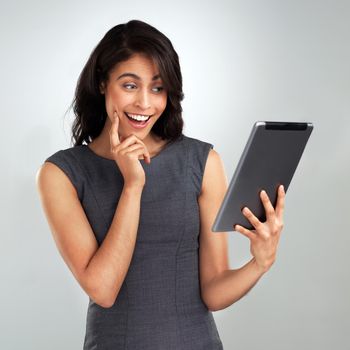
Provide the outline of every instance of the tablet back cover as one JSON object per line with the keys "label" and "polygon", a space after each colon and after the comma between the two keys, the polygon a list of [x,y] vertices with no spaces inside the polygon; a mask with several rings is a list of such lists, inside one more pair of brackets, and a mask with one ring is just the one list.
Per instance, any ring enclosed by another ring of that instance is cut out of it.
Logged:
{"label": "tablet back cover", "polygon": [[234,231],[233,225],[238,224],[249,229],[255,229],[240,211],[247,206],[255,215],[262,222],[266,221],[265,210],[260,198],[260,192],[263,188],[267,193],[275,209],[277,198],[277,190],[280,184],[283,184],[286,193],[299,162],[309,137],[313,129],[313,123],[279,122],[267,122],[258,121],[254,125],[246,145],[219,210],[211,231],[218,232]]}

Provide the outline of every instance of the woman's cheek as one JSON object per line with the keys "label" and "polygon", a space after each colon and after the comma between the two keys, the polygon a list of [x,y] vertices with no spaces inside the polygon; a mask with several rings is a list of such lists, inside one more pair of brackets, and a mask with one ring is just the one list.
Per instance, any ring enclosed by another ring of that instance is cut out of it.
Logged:
{"label": "woman's cheek", "polygon": [[110,95],[109,94],[106,98],[105,105],[107,113],[112,122],[113,120],[114,111],[116,110],[120,113],[122,112],[118,106],[118,100],[114,97]]}

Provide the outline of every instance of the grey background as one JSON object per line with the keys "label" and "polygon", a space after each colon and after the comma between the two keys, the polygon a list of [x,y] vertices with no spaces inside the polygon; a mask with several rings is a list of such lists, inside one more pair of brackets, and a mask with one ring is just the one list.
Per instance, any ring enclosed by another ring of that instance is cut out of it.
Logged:
{"label": "grey background", "polygon": [[[211,142],[224,161],[228,179],[232,176],[254,121],[259,120],[312,121],[315,127],[286,197],[285,221],[276,262],[247,296],[229,307],[214,314],[225,349],[344,349],[350,346],[349,220],[350,86],[350,2],[325,0],[212,1],[181,1],[175,2],[153,1],[85,1],[67,2],[11,1],[1,2],[0,21],[1,51],[1,149],[1,222],[0,287],[1,306],[0,327],[1,349],[81,349],[85,328],[85,318],[88,299],[64,263],[54,243],[41,207],[35,185],[35,174],[44,159],[56,151],[69,147],[72,112],[63,117],[72,99],[78,76],[90,53],[109,28],[132,19],[141,19],[156,27],[169,37],[179,55],[183,74],[185,98],[183,104],[186,135]],[[251,258],[248,239],[236,232],[230,234],[230,268],[239,268]]]}

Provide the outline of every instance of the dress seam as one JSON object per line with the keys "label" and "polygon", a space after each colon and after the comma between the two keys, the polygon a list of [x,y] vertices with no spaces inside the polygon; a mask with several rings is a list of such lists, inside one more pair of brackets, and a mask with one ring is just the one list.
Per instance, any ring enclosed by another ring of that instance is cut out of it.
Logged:
{"label": "dress seam", "polygon": [[[184,225],[182,233],[177,246],[175,257],[176,272],[175,273],[175,298],[176,320],[176,330],[178,342],[178,345],[182,346],[182,339],[180,335],[180,331],[178,314],[177,295],[177,283],[178,269],[178,265],[177,261],[179,248],[183,240],[183,237],[186,229],[185,225]],[[187,183],[187,179],[189,171],[189,151],[188,142],[184,142],[185,151],[186,157],[185,175],[184,180],[185,184]],[[187,190],[186,188],[185,193],[185,194],[184,214],[186,213],[187,203]]]}

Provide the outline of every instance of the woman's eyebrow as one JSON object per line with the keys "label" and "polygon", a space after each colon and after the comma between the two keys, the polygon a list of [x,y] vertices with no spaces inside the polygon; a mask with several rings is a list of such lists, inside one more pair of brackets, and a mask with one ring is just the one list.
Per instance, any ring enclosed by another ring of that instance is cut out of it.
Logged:
{"label": "woman's eyebrow", "polygon": [[[138,80],[141,80],[141,78],[137,75],[133,73],[127,72],[122,74],[116,79],[118,80],[124,77],[128,77],[126,76],[132,77]],[[160,78],[160,75],[158,74],[154,76],[153,75],[152,81],[156,80],[156,79]]]}

